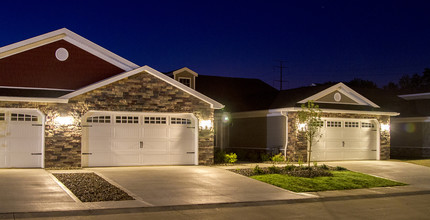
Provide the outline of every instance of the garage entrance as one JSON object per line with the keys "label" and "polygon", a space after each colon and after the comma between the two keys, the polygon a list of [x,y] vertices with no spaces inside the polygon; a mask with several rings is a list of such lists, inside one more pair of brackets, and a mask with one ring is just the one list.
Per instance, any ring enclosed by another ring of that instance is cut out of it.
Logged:
{"label": "garage entrance", "polygon": [[165,113],[138,113],[116,112],[89,112],[83,117],[82,166],[122,166],[145,165],[174,165],[197,164],[198,147],[197,120],[192,114],[187,113],[183,114]]}
{"label": "garage entrance", "polygon": [[0,109],[0,168],[21,167],[43,167],[43,156],[44,118],[43,114],[39,111],[35,109]]}
{"label": "garage entrance", "polygon": [[369,119],[345,119],[323,118],[322,117],[323,123],[321,131],[322,136],[317,143],[314,144],[312,148],[312,158],[316,161],[339,160],[373,160],[378,159],[378,134],[376,121]]}

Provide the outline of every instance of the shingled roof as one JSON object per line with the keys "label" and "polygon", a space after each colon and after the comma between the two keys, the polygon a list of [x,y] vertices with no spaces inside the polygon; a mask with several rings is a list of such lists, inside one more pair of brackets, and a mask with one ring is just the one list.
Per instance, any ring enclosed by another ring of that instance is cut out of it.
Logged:
{"label": "shingled roof", "polygon": [[258,79],[240,78],[213,76],[200,75],[196,79],[196,90],[224,104],[226,111],[233,112],[268,109],[278,93],[278,90]]}
{"label": "shingled roof", "polygon": [[[236,78],[228,77],[208,76],[198,75],[196,86],[196,90],[208,96],[225,104],[225,110],[231,112],[235,112],[259,110],[294,107],[299,107],[302,105],[299,102],[334,85],[330,84],[303,87],[279,91],[269,85],[258,79]],[[388,91],[380,89],[375,89],[351,87],[352,89],[378,105],[380,108],[370,106],[318,103],[320,108],[350,110],[376,111],[397,112],[404,112],[408,114],[412,114],[413,110],[408,108],[407,102]]]}

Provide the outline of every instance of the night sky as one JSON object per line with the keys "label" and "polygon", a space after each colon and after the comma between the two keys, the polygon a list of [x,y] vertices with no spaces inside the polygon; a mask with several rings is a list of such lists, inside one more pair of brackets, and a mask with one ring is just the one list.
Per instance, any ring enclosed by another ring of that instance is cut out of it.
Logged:
{"label": "night sky", "polygon": [[289,81],[284,83],[284,88],[291,88],[329,81],[347,81],[357,78],[375,81],[380,87],[390,81],[396,82],[404,74],[421,73],[426,67],[430,67],[430,1],[423,0],[387,1],[342,0],[326,1],[232,1],[164,1],[160,0],[154,1],[27,1],[7,0],[0,3],[0,47],[64,27],[113,52],[139,65],[147,65],[163,72],[181,68],[185,66],[203,75],[213,75],[237,77],[259,78],[272,85],[280,87],[273,82],[279,78],[279,60],[285,61],[284,78]]}

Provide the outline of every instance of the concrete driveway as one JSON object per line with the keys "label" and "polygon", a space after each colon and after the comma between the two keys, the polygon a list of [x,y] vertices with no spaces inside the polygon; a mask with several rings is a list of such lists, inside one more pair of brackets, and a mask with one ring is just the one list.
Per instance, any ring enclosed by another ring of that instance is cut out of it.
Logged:
{"label": "concrete driveway", "polygon": [[[51,177],[48,172],[42,169],[0,169],[0,213],[25,211],[44,210],[64,210],[71,205],[75,204],[75,202]],[[52,203],[56,205],[48,208],[47,206],[52,206]]]}
{"label": "concrete driveway", "polygon": [[222,203],[278,200],[298,199],[305,198],[313,198],[308,194],[301,194],[295,193],[255,180],[236,174],[226,170],[212,167],[200,166],[148,166],[146,167],[123,167],[101,168],[91,168],[85,169],[93,171],[117,183],[135,196],[151,206],[159,206],[182,205],[199,204]]}

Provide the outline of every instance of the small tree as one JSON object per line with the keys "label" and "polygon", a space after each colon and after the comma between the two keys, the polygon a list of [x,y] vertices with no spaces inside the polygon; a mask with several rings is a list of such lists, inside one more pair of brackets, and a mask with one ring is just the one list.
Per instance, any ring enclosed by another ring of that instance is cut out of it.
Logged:
{"label": "small tree", "polygon": [[303,108],[299,111],[298,112],[298,116],[299,122],[301,126],[301,132],[303,132],[307,141],[307,148],[308,156],[307,160],[308,164],[308,167],[310,167],[312,148],[313,143],[317,142],[318,141],[320,136],[319,132],[322,126],[321,115],[321,110],[320,110],[318,105],[313,103],[313,101],[308,101],[306,105],[302,104],[301,108]]}

